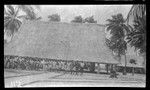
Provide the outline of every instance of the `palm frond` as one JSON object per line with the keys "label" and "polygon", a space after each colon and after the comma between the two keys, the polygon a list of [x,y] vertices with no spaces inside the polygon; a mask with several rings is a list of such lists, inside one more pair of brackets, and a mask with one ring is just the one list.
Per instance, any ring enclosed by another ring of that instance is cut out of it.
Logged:
{"label": "palm frond", "polygon": [[6,21],[12,18],[9,16],[5,16],[4,19],[4,21]]}
{"label": "palm frond", "polygon": [[124,31],[125,29],[126,34],[130,33],[130,31],[129,27],[124,24],[121,25],[121,26]]}
{"label": "palm frond", "polygon": [[7,12],[6,7],[4,7],[4,16],[10,16],[11,14]]}
{"label": "palm frond", "polygon": [[15,11],[13,6],[9,5],[6,5],[8,9],[8,12],[12,15],[14,15]]}
{"label": "palm frond", "polygon": [[21,19],[22,18],[27,18],[27,15],[19,15],[21,16],[17,16],[17,18]]}
{"label": "palm frond", "polygon": [[40,5],[33,5],[31,6],[36,8],[35,9],[39,10],[40,12],[41,8]]}
{"label": "palm frond", "polygon": [[20,27],[22,23],[22,22],[17,19],[15,19],[14,22],[16,29],[17,32]]}
{"label": "palm frond", "polygon": [[27,19],[32,20],[37,18],[37,16],[36,15],[33,7],[34,7],[39,10],[40,10],[40,6],[36,5],[19,5],[18,7],[27,14],[26,20]]}
{"label": "palm frond", "polygon": [[109,31],[113,29],[113,28],[117,26],[118,25],[113,24],[111,25],[107,25],[107,26],[106,30]]}
{"label": "palm frond", "polygon": [[4,22],[4,26],[5,28],[9,26],[9,23],[13,22],[12,21],[12,19],[10,18],[5,18]]}

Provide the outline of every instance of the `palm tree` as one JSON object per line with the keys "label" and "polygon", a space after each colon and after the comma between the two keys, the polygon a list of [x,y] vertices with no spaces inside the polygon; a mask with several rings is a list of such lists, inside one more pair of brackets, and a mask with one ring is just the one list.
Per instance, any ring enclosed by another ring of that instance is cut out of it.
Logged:
{"label": "palm tree", "polygon": [[110,19],[106,20],[110,23],[108,24],[107,25],[107,29],[108,33],[110,31],[111,36],[112,35],[110,38],[110,45],[108,45],[110,49],[118,54],[118,57],[122,57],[120,56],[123,55],[125,56],[125,66],[124,73],[126,76],[126,63],[127,65],[126,57],[126,53],[127,47],[125,39],[126,34],[129,32],[129,28],[125,25],[125,21],[122,15],[123,14],[116,14],[118,15],[114,15],[113,14],[112,19]]}
{"label": "palm tree", "polygon": [[40,6],[38,5],[18,5],[18,8],[22,10],[22,11],[26,13],[26,15],[22,16],[26,18],[25,19],[29,20],[33,20],[37,18],[35,11],[36,9],[39,10],[40,10]]}
{"label": "palm tree", "polygon": [[129,24],[129,25],[132,29],[128,35],[127,34],[128,38],[127,36],[128,43],[132,46],[130,47],[135,47],[135,51],[139,51],[140,55],[142,55],[144,59],[143,66],[144,64],[145,73],[146,71],[146,6],[144,5],[133,5],[127,17],[127,24]]}
{"label": "palm tree", "polygon": [[127,22],[129,23],[131,21],[130,17],[134,17],[132,18],[137,19],[139,17],[145,17],[146,15],[146,6],[141,4],[139,5],[133,5],[130,10],[127,16]]}
{"label": "palm tree", "polygon": [[[36,19],[36,14],[34,12],[32,7],[30,6],[32,5],[15,5],[17,6],[9,5],[5,5],[4,8],[4,34],[6,34],[6,36],[11,37],[13,37],[11,36],[15,33],[14,32],[18,31],[18,30],[20,27],[22,23],[22,18],[24,18],[30,20]],[[25,15],[19,15],[19,11],[21,10],[23,11],[27,14]],[[36,7],[38,8],[37,5]]]}
{"label": "palm tree", "polygon": [[7,9],[7,12],[5,7],[4,14],[4,29],[5,31],[4,32],[9,36],[11,36],[14,32],[18,30],[22,22],[21,21],[19,17],[18,16],[19,8],[15,8],[11,5],[6,5]]}

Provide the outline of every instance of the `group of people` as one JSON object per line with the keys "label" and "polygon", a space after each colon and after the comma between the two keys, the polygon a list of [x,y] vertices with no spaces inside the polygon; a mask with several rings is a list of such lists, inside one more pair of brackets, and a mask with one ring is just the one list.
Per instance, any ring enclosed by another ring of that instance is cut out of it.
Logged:
{"label": "group of people", "polygon": [[27,57],[14,56],[10,56],[6,55],[8,56],[4,56],[4,68],[13,69],[29,70],[35,70],[39,71],[37,70],[52,71],[58,72],[62,71],[66,73],[69,73],[75,75],[82,75],[85,68],[86,70],[86,67],[89,67],[83,62],[75,61],[71,60],[73,61],[56,60],[48,59],[35,58]]}
{"label": "group of people", "polygon": [[[83,72],[87,71],[91,71],[92,70],[91,67],[90,63],[85,62],[81,61],[72,61],[74,60],[70,61],[59,60],[45,59],[28,57],[12,56],[4,56],[4,68],[10,69],[14,69],[29,70],[34,70],[38,71],[42,70],[43,71],[47,71],[60,72],[69,73],[73,75],[83,75]],[[110,78],[112,78],[116,77],[115,71],[113,70],[111,70],[110,74]],[[99,69],[98,71],[100,71]]]}
{"label": "group of people", "polygon": [[42,65],[40,60],[36,60],[32,59],[32,60],[29,58],[28,57],[26,58],[15,56],[6,56],[8,57],[4,57],[4,68],[13,69],[29,70],[41,70],[43,67],[43,65]]}

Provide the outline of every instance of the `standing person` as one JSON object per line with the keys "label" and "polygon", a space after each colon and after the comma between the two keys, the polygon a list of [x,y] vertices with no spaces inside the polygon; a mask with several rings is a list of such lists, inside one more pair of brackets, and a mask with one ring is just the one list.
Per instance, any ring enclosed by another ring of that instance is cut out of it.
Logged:
{"label": "standing person", "polygon": [[98,74],[100,74],[100,69],[101,71],[100,64],[98,64],[97,68],[98,72],[97,70]]}
{"label": "standing person", "polygon": [[14,65],[13,69],[17,69],[17,57],[14,57],[13,61],[14,59]]}
{"label": "standing person", "polygon": [[41,62],[42,70],[45,71],[46,70],[45,63],[45,59],[42,60],[41,58],[42,61]]}
{"label": "standing person", "polygon": [[75,64],[75,70],[77,76],[80,71],[80,65],[78,61],[76,61]]}
{"label": "standing person", "polygon": [[30,64],[30,61],[25,58],[26,64],[26,70],[29,70],[30,66],[29,68]]}
{"label": "standing person", "polygon": [[70,69],[71,74],[73,74],[74,73],[75,63],[76,62],[72,61],[71,60]]}
{"label": "standing person", "polygon": [[32,68],[32,64],[33,62],[34,61],[30,60],[30,58],[28,58],[29,62],[29,70],[33,70],[30,68]]}
{"label": "standing person", "polygon": [[114,77],[117,78],[119,78],[117,76],[117,72],[116,67],[115,65],[113,69],[114,71]]}
{"label": "standing person", "polygon": [[7,68],[9,68],[10,63],[10,59],[6,57],[5,62],[6,62],[4,66]]}
{"label": "standing person", "polygon": [[116,69],[112,67],[110,73],[110,78],[117,78],[117,76]]}
{"label": "standing person", "polygon": [[110,77],[108,78],[114,78],[113,69],[111,67],[110,72]]}
{"label": "standing person", "polygon": [[80,70],[82,76],[83,74],[84,64],[83,60],[80,64]]}
{"label": "standing person", "polygon": [[36,70],[36,63],[34,59],[33,62],[33,70]]}

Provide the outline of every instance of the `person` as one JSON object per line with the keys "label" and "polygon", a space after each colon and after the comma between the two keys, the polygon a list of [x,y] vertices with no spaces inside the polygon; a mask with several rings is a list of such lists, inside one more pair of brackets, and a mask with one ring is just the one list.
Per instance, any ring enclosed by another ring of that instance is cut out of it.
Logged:
{"label": "person", "polygon": [[75,62],[73,60],[70,65],[70,70],[71,74],[74,74]]}
{"label": "person", "polygon": [[80,65],[78,61],[76,61],[75,64],[75,71],[76,73],[74,74],[78,75],[80,72]]}
{"label": "person", "polygon": [[117,74],[115,69],[113,69],[115,68],[111,69],[110,74],[110,78],[117,78]]}
{"label": "person", "polygon": [[84,62],[81,62],[80,65],[80,70],[82,76],[83,74],[83,70],[84,72],[83,68],[84,70]]}
{"label": "person", "polygon": [[4,66],[6,67],[4,68],[9,68],[10,64],[10,59],[8,58],[6,58],[5,61],[6,62]]}
{"label": "person", "polygon": [[97,73],[100,74],[100,68],[101,70],[100,65],[101,64],[98,64],[97,69]]}

